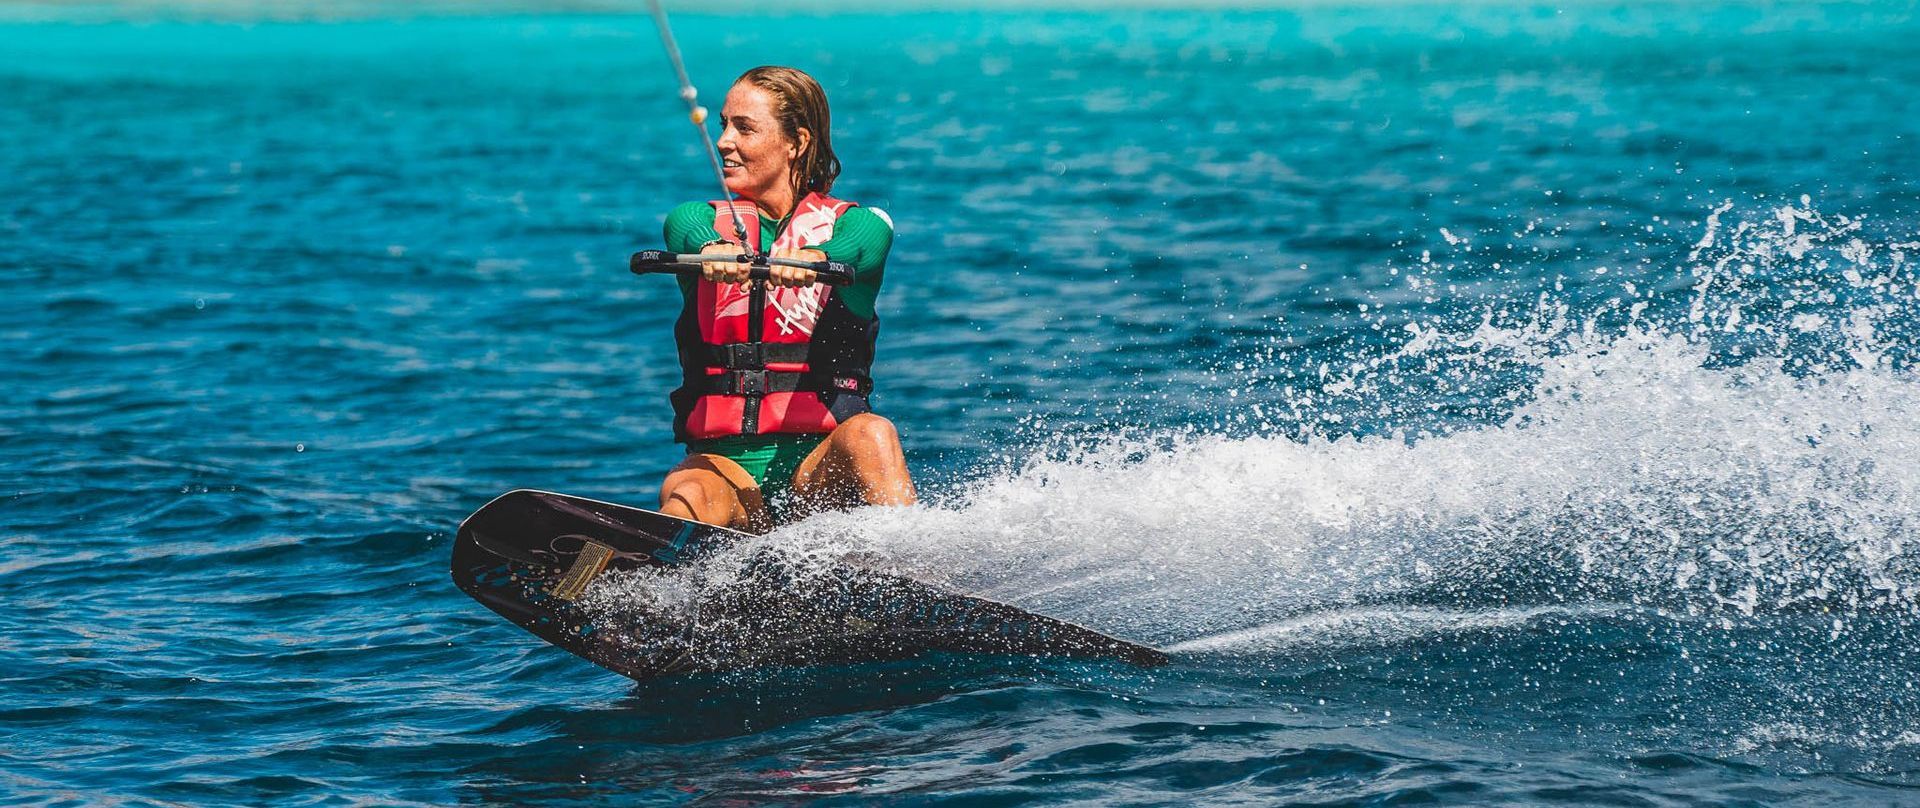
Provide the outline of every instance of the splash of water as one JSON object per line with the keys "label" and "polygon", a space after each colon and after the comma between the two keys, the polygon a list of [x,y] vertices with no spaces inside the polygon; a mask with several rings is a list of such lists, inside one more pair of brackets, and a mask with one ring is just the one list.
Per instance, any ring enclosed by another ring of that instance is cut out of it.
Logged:
{"label": "splash of water", "polygon": [[1903,328],[1914,319],[1909,241],[1866,242],[1858,220],[1820,214],[1802,202],[1751,220],[1725,222],[1731,204],[1714,209],[1687,257],[1687,304],[1659,317],[1651,282],[1580,317],[1549,297],[1518,316],[1487,310],[1471,330],[1411,324],[1404,339],[1327,382],[1334,394],[1385,395],[1408,372],[1506,374],[1523,364],[1527,382],[1503,420],[1414,437],[1127,435],[1033,457],[1012,473],[979,481],[940,506],[824,515],[778,533],[776,542],[798,554],[858,553],[909,573],[1119,633],[1163,643],[1201,643],[1225,635],[1254,636],[1310,613],[1383,604],[1429,609],[1624,603],[1717,619],[1800,610],[1913,612],[1920,603],[1920,565],[1905,535],[1920,510],[1920,381],[1908,368]]}
{"label": "splash of water", "polygon": [[1920,562],[1905,535],[1920,513],[1920,391],[1898,332],[1913,314],[1912,242],[1865,242],[1859,221],[1823,215],[1802,204],[1728,224],[1729,205],[1713,210],[1687,256],[1686,306],[1676,306],[1634,286],[1582,316],[1547,296],[1521,313],[1485,310],[1471,329],[1411,323],[1401,342],[1355,358],[1324,389],[1349,398],[1390,395],[1406,373],[1519,379],[1503,418],[1408,436],[1125,434],[1036,454],[1008,473],[978,480],[939,504],[820,515],[685,571],[620,585],[618,597],[678,598],[682,608],[730,585],[749,555],[778,551],[802,574],[848,558],[1136,639],[1187,648],[1266,647],[1277,641],[1325,642],[1363,616],[1376,629],[1456,630],[1497,616],[1624,605],[1722,622],[1773,612],[1912,613],[1920,608]]}

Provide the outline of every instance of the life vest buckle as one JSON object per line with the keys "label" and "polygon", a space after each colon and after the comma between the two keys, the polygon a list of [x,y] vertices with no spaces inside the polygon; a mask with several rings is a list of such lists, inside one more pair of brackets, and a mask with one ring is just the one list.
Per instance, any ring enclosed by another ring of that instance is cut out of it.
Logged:
{"label": "life vest buckle", "polygon": [[740,370],[732,371],[734,394],[752,396],[764,395],[768,390],[768,372],[763,369],[758,370]]}
{"label": "life vest buckle", "polygon": [[764,369],[766,361],[762,343],[750,342],[727,344],[723,346],[725,353],[724,359],[725,367],[731,370],[748,369]]}

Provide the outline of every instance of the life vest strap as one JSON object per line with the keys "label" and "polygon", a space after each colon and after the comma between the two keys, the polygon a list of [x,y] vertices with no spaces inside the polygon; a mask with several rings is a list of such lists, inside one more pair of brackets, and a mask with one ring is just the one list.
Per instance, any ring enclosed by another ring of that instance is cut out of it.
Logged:
{"label": "life vest strap", "polygon": [[736,370],[765,368],[768,363],[789,364],[803,364],[808,361],[809,343],[743,343],[703,344],[700,349],[704,366]]}
{"label": "life vest strap", "polygon": [[745,370],[732,370],[716,375],[707,375],[694,380],[691,387],[701,395],[762,395],[770,393],[803,392],[840,392],[865,396],[871,392],[871,381],[860,377],[814,373],[749,369]]}

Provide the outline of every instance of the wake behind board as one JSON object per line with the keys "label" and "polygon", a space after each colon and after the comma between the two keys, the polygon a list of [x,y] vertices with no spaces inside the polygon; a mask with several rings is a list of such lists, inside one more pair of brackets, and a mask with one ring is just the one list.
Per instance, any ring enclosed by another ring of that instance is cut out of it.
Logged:
{"label": "wake behind board", "polygon": [[1149,667],[1167,662],[1159,651],[1004,604],[952,592],[910,578],[848,564],[798,570],[768,554],[746,559],[735,575],[688,598],[652,598],[643,588],[632,608],[606,608],[606,597],[588,597],[588,588],[608,572],[666,570],[708,551],[751,536],[636,508],[542,491],[516,490],[496,498],[460,524],[452,557],[452,576],[459,587],[479,602],[548,642],[638,681],[676,674],[903,659],[933,651],[1115,659]]}

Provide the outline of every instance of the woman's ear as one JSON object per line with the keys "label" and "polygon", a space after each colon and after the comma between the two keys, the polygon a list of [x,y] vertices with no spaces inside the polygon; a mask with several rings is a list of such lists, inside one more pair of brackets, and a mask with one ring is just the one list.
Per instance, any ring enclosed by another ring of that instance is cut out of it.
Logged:
{"label": "woman's ear", "polygon": [[807,153],[811,144],[811,131],[804,127],[797,127],[794,141],[793,152],[789,160],[797,160],[802,155]]}

